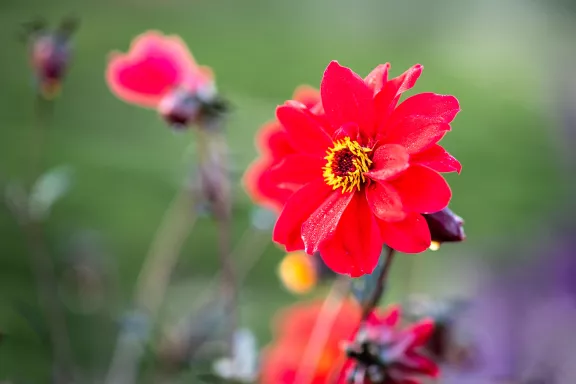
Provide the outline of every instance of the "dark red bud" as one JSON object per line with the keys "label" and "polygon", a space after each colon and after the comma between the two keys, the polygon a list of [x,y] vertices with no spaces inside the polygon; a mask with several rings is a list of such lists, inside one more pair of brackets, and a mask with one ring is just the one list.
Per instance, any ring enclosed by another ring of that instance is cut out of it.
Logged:
{"label": "dark red bud", "polygon": [[435,213],[423,215],[427,222],[431,233],[432,241],[437,243],[450,242],[459,242],[465,240],[466,237],[463,228],[464,220],[449,209],[450,208],[446,208],[441,211]]}

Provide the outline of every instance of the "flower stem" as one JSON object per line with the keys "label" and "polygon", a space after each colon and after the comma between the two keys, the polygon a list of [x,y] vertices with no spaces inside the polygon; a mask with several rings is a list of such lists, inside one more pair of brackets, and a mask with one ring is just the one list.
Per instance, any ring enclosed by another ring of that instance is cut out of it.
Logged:
{"label": "flower stem", "polygon": [[362,312],[361,321],[363,322],[367,320],[370,314],[373,310],[378,304],[384,292],[385,288],[387,282],[390,269],[394,258],[395,253],[394,249],[387,247],[387,250],[385,258],[384,265],[377,280],[377,283],[372,295],[365,301],[362,307]]}
{"label": "flower stem", "polygon": [[143,335],[134,335],[134,329],[127,327],[120,332],[107,377],[105,382],[109,384],[128,384],[136,382],[136,378],[140,359],[144,351],[144,344],[150,336],[150,329],[154,325],[169,283],[172,272],[177,262],[180,251],[194,224],[196,217],[194,213],[194,199],[188,186],[184,186],[175,198],[166,212],[149,250],[137,281],[135,296],[136,315],[141,316],[144,322],[145,331]]}
{"label": "flower stem", "polygon": [[[57,295],[57,280],[55,267],[44,238],[44,232],[42,224],[31,218],[28,209],[28,205],[30,193],[23,192],[23,198],[27,203],[22,211],[14,208],[12,212],[26,238],[26,242],[29,250],[31,267],[35,276],[40,304],[43,308],[50,333],[51,345],[53,349],[56,379],[55,383],[74,383],[74,364],[70,339],[66,323],[66,318]],[[30,146],[30,190],[38,177],[44,155],[47,120],[47,111],[43,107],[52,107],[43,105],[41,99],[37,97],[34,114],[35,119],[34,132]]]}

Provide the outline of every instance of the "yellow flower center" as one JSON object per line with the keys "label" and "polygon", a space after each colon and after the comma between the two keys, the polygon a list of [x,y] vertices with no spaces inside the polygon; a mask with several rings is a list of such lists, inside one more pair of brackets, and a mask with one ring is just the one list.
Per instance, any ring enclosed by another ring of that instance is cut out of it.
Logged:
{"label": "yellow flower center", "polygon": [[333,147],[328,150],[325,158],[327,162],[323,169],[323,173],[324,181],[335,190],[341,188],[343,193],[353,191],[356,187],[359,191],[362,184],[366,181],[364,173],[368,171],[372,163],[368,155],[372,150],[369,148],[363,147],[356,141],[351,140],[348,136],[335,142]]}

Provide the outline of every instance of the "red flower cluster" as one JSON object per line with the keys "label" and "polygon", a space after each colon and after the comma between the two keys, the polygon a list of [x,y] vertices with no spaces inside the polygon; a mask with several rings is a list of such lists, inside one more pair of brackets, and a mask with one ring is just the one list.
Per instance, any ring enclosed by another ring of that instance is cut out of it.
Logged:
{"label": "red flower cluster", "polygon": [[418,253],[427,249],[431,242],[430,230],[422,214],[440,211],[447,206],[451,197],[450,188],[438,172],[460,172],[461,164],[436,143],[450,130],[450,123],[459,111],[458,101],[452,96],[424,93],[410,97],[398,105],[402,93],[413,87],[422,70],[422,66],[416,65],[396,78],[388,79],[389,64],[380,65],[364,79],[335,61],[327,67],[322,80],[319,103],[308,97],[308,105],[298,100],[288,101],[277,109],[278,122],[265,127],[260,135],[260,145],[266,148],[261,160],[252,165],[245,180],[255,201],[283,209],[274,229],[273,240],[284,245],[287,251],[304,250],[309,254],[319,251],[327,265],[336,272],[356,277],[374,271],[383,244],[404,253]]}
{"label": "red flower cluster", "polygon": [[[428,340],[433,330],[433,325],[430,321],[424,320],[405,329],[397,329],[400,315],[398,307],[394,306],[379,315],[373,314],[369,319],[364,333],[369,341],[374,343],[380,359],[386,359],[387,364],[384,370],[383,384],[417,384],[416,375],[435,377],[438,373],[438,367],[426,357],[420,354],[420,349]],[[303,304],[298,304],[282,312],[279,317],[280,321],[275,328],[275,340],[263,353],[260,384],[298,384],[299,374],[304,364],[308,363],[304,356],[314,328],[321,312],[322,301]],[[356,303],[347,300],[341,307],[329,329],[328,336],[320,351],[316,364],[311,371],[312,375],[306,375],[308,384],[326,384],[330,378],[336,378],[335,384],[348,384],[351,377],[357,374],[360,361],[354,358],[347,360],[342,343],[351,342],[358,337],[358,325],[360,321],[360,309]],[[372,384],[367,377],[362,376],[362,380],[353,383]]]}
{"label": "red flower cluster", "polygon": [[198,118],[203,103],[210,103],[216,96],[216,91],[213,73],[209,67],[198,65],[184,42],[177,36],[165,36],[155,31],[148,31],[134,39],[127,54],[113,52],[110,56],[106,72],[106,79],[110,88],[115,95],[126,102],[149,108],[155,108],[166,121],[175,127],[184,126]]}

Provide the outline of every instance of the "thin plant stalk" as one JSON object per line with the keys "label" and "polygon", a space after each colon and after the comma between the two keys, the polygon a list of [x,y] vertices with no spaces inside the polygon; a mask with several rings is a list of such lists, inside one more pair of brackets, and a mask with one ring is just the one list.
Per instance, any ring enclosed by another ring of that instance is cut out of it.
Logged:
{"label": "thin plant stalk", "polygon": [[367,320],[370,314],[379,303],[385,290],[386,285],[390,269],[394,258],[395,252],[393,248],[387,248],[384,265],[377,279],[377,283],[372,295],[365,301],[362,307],[362,312],[361,321],[363,322]]}
{"label": "thin plant stalk", "polygon": [[196,220],[194,198],[193,193],[188,185],[184,185],[167,210],[160,225],[157,230],[137,280],[134,297],[136,316],[140,316],[144,323],[144,334],[138,335],[133,334],[134,330],[127,327],[120,332],[106,380],[106,384],[128,384],[136,382],[140,360],[144,352],[144,343],[148,340],[150,331],[156,321],[171,278],[172,272],[177,263],[181,249],[191,230]]}
{"label": "thin plant stalk", "polygon": [[[29,193],[24,192],[26,204],[23,210],[12,210],[25,236],[30,255],[30,261],[36,282],[40,304],[44,311],[49,330],[55,369],[55,379],[57,383],[74,383],[74,364],[70,339],[68,332],[65,315],[57,294],[57,280],[55,267],[44,238],[44,232],[42,224],[31,218],[28,212]],[[35,120],[34,129],[30,146],[30,190],[41,172],[45,149],[48,111],[45,107],[52,107],[52,105],[44,105],[41,98],[37,97],[35,104],[34,116]]]}

